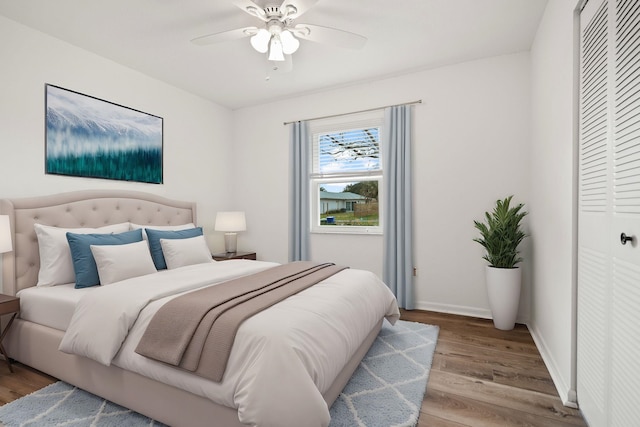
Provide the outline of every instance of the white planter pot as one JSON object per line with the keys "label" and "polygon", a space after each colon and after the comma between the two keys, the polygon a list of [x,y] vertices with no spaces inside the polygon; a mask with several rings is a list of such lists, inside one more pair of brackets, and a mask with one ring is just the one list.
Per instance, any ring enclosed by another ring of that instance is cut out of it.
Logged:
{"label": "white planter pot", "polygon": [[489,303],[491,309],[494,325],[497,329],[506,330],[510,330],[514,328],[519,306],[521,283],[521,271],[519,267],[510,269],[506,268],[498,268],[487,266],[485,273]]}

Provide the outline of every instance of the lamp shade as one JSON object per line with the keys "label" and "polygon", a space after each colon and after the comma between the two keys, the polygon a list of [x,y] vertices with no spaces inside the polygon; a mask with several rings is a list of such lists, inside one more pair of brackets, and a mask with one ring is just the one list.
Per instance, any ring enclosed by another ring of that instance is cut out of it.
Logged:
{"label": "lamp shade", "polygon": [[240,211],[233,211],[231,212],[218,212],[216,216],[215,227],[216,231],[232,232],[245,231],[246,229],[246,224],[245,213]]}
{"label": "lamp shade", "polygon": [[12,243],[9,216],[5,215],[0,215],[0,253],[3,253],[12,251]]}
{"label": "lamp shade", "polygon": [[272,35],[269,45],[269,49],[268,60],[273,61],[285,61],[283,50],[283,46],[279,35]]}
{"label": "lamp shade", "polygon": [[289,30],[284,30],[280,35],[280,39],[282,43],[282,49],[284,54],[292,54],[298,50],[300,43],[293,35]]}
{"label": "lamp shade", "polygon": [[268,51],[269,43],[271,35],[266,29],[260,29],[255,35],[251,37],[250,42],[255,50],[261,53],[265,53]]}

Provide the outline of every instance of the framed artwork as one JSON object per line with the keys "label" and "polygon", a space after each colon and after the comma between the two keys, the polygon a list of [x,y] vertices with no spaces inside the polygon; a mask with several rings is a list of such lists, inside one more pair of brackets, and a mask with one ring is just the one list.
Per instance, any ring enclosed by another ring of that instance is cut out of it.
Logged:
{"label": "framed artwork", "polygon": [[45,173],[50,174],[109,179],[159,184],[163,182],[163,118],[53,85],[46,84],[45,107],[46,124],[45,129]]}

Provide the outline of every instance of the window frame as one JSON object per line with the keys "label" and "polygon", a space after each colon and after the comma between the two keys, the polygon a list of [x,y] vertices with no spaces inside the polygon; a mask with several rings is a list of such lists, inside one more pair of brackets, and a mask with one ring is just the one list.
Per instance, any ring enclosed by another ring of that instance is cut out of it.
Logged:
{"label": "window frame", "polygon": [[[352,115],[335,117],[315,121],[310,124],[311,147],[310,154],[311,169],[309,179],[310,209],[310,232],[316,234],[346,234],[369,235],[383,235],[383,209],[382,209],[384,197],[383,190],[384,177],[382,153],[383,123],[384,117],[383,111],[373,111],[365,113],[360,113]],[[380,169],[334,173],[318,173],[314,161],[320,134],[333,133],[374,127],[379,129],[378,139],[380,163]],[[378,181],[378,226],[366,226],[354,225],[350,226],[322,225],[320,219],[321,206],[320,197],[320,187],[326,184],[360,182],[364,181]]]}

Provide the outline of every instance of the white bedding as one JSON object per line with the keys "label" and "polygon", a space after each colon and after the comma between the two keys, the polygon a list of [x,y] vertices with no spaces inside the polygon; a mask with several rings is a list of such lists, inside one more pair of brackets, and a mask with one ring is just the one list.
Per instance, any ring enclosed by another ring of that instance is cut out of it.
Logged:
{"label": "white bedding", "polygon": [[[223,381],[216,383],[136,354],[134,350],[150,319],[160,306],[179,293],[264,269],[276,264],[256,261],[235,260],[217,263],[196,265],[131,279],[94,289],[79,300],[61,346],[62,350],[93,358],[105,364],[110,363],[208,398],[217,403],[236,408],[241,422],[251,425],[284,427],[299,426],[302,419],[311,426],[327,426],[330,413],[322,396],[372,328],[383,316],[394,322],[400,316],[395,298],[389,290],[373,273],[361,270],[347,269],[283,301],[245,321],[239,329],[231,353]],[[176,279],[178,275],[187,277],[186,281]]]}
{"label": "white bedding", "polygon": [[93,288],[74,289],[75,283],[70,284],[42,287],[29,287],[18,292],[17,295],[20,299],[20,318],[32,322],[60,330],[65,331],[70,323],[76,305],[82,296],[94,290]]}

